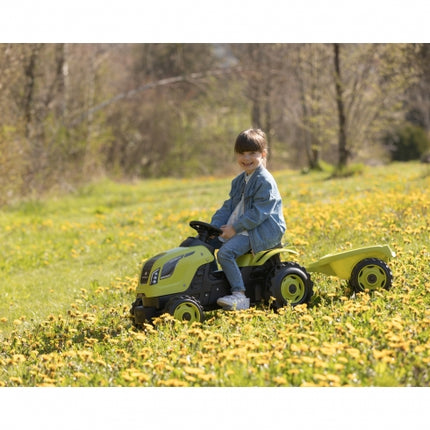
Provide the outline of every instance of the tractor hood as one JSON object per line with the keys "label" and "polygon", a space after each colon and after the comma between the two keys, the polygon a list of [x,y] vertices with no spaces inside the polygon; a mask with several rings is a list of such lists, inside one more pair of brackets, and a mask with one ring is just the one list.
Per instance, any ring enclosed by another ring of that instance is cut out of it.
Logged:
{"label": "tractor hood", "polygon": [[157,255],[144,263],[141,274],[137,291],[147,297],[155,297],[172,294],[185,291],[189,286],[196,272],[199,267],[214,260],[214,257],[208,249],[204,246],[195,246],[193,247],[178,247]]}

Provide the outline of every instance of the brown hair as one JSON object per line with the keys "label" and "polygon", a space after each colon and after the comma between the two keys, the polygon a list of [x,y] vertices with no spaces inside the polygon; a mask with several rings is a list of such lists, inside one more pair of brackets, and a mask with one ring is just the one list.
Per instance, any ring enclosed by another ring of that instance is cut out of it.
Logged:
{"label": "brown hair", "polygon": [[234,151],[237,153],[249,152],[254,152],[254,151],[262,153],[266,151],[267,153],[267,142],[265,133],[260,129],[249,129],[241,132],[238,136],[235,143]]}

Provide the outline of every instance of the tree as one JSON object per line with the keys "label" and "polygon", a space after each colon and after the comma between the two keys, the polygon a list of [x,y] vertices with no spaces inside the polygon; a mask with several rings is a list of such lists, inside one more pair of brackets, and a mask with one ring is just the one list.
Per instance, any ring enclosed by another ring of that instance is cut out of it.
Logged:
{"label": "tree", "polygon": [[385,132],[404,118],[407,89],[414,81],[412,70],[405,54],[407,45],[399,44],[354,44],[334,46],[335,93],[339,122],[339,143],[338,166],[343,168],[351,158],[360,159],[365,159],[382,143]]}
{"label": "tree", "polygon": [[334,76],[336,92],[336,99],[337,105],[339,126],[338,131],[338,160],[337,169],[342,170],[348,162],[349,154],[347,147],[346,120],[345,113],[343,92],[344,92],[341,73],[340,51],[340,47],[338,43],[333,44],[334,50],[334,66],[335,72]]}
{"label": "tree", "polygon": [[294,124],[299,130],[299,139],[296,143],[299,149],[303,145],[309,169],[321,170],[320,161],[321,151],[331,139],[330,132],[331,128],[330,121],[330,98],[326,92],[331,82],[331,76],[325,72],[331,65],[331,56],[327,45],[321,44],[295,44],[291,49],[288,74],[294,77],[295,85],[289,87],[284,99],[292,99],[287,108],[288,115],[292,118]]}
{"label": "tree", "polygon": [[415,76],[415,80],[408,91],[408,111],[406,117],[407,121],[417,126],[423,128],[428,134],[430,131],[430,44],[423,43],[421,44],[412,44],[407,46],[405,50],[405,55],[411,65],[414,65],[413,72]]}
{"label": "tree", "polygon": [[241,74],[246,84],[244,91],[244,95],[250,102],[250,125],[255,128],[260,128],[265,131],[270,142],[275,135],[275,125],[278,120],[276,113],[281,102],[283,91],[286,83],[285,68],[287,67],[286,54],[288,50],[288,45],[276,44],[254,44],[236,45],[232,45],[232,52],[238,60],[241,68]]}

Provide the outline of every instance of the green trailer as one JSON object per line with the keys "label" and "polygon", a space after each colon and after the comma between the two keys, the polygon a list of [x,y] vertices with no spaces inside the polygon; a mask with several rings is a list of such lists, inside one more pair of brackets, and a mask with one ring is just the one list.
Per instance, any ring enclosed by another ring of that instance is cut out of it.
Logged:
{"label": "green trailer", "polygon": [[309,272],[317,272],[347,280],[356,292],[368,290],[384,289],[387,290],[391,287],[392,279],[392,274],[390,269],[387,264],[387,261],[395,256],[389,245],[375,245],[366,247],[354,249],[338,253],[329,254],[324,256],[317,261],[307,266],[306,269]]}

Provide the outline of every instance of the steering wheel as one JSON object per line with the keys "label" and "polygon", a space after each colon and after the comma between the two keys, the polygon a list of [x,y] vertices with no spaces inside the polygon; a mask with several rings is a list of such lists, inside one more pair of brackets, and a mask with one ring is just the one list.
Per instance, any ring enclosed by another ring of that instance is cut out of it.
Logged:
{"label": "steering wheel", "polygon": [[206,243],[208,239],[213,236],[218,236],[222,234],[222,230],[208,223],[200,221],[190,221],[189,225],[198,232],[199,238],[201,240]]}

